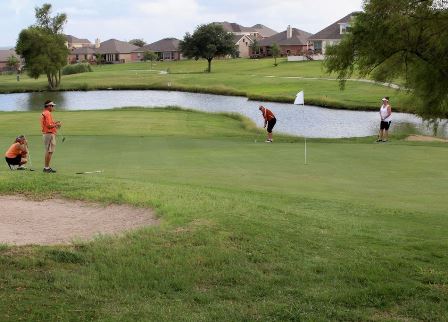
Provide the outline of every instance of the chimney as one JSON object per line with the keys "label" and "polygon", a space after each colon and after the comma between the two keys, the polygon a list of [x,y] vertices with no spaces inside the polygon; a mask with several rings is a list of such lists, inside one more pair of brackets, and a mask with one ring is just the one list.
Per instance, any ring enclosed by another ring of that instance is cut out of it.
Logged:
{"label": "chimney", "polygon": [[292,37],[292,29],[290,25],[288,25],[287,30],[287,39],[291,39]]}
{"label": "chimney", "polygon": [[100,46],[100,39],[98,38],[96,38],[95,43],[95,48],[99,48]]}

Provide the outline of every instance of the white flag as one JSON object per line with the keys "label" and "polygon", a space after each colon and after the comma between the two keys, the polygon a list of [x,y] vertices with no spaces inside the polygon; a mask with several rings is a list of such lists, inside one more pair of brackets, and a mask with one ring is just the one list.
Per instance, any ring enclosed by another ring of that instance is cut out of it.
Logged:
{"label": "white flag", "polygon": [[304,105],[304,92],[302,91],[298,93],[294,102],[295,105]]}

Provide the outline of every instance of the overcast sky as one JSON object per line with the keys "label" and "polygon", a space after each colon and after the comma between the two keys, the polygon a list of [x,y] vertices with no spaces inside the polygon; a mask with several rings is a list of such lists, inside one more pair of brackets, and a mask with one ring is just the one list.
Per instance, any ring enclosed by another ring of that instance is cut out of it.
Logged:
{"label": "overcast sky", "polygon": [[133,0],[129,1],[118,0],[0,0],[0,46],[14,46],[20,31],[35,23],[34,8],[45,3],[53,3],[53,13],[65,12],[68,16],[68,21],[64,29],[65,33],[80,38],[87,38],[93,43],[97,37],[102,41],[112,38],[127,41],[136,38],[142,38],[148,43],[167,37],[183,38],[186,32],[193,32],[197,25],[217,21],[224,21],[235,22],[245,26],[251,26],[260,23],[280,32],[286,29],[287,25],[312,33],[320,30],[351,12],[361,10],[362,6],[362,0]]}

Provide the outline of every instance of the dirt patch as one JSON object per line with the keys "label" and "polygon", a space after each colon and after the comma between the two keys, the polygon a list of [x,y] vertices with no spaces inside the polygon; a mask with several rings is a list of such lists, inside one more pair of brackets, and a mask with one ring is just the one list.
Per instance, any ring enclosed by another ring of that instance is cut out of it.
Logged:
{"label": "dirt patch", "polygon": [[20,245],[35,244],[43,245],[62,244],[68,244],[75,240],[89,240],[98,235],[109,234],[117,234],[140,227],[159,224],[152,210],[122,205],[109,205],[105,206],[97,204],[78,201],[71,201],[59,199],[52,199],[41,201],[35,201],[16,196],[0,196],[0,243]]}
{"label": "dirt patch", "polygon": [[430,136],[416,135],[410,135],[404,140],[408,141],[425,142],[443,142],[448,143],[448,140]]}

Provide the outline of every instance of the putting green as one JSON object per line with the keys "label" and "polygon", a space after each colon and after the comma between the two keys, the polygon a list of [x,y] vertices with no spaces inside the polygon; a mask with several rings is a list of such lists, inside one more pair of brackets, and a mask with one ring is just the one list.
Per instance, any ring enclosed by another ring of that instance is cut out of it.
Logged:
{"label": "putting green", "polygon": [[[161,225],[131,233],[119,238],[101,238],[91,243],[79,243],[69,247],[0,247],[0,320],[15,320],[22,316],[32,320],[101,320],[105,321],[142,320],[218,320],[223,321],[284,320],[446,320],[448,266],[446,233],[448,226],[446,192],[448,188],[446,165],[448,151],[446,143],[417,143],[402,141],[393,136],[389,144],[373,144],[373,138],[346,140],[308,140],[308,165],[304,165],[303,139],[276,136],[275,144],[253,143],[257,133],[250,122],[240,118],[186,111],[129,109],[120,111],[56,112],[56,118],[64,122],[65,143],[59,143],[52,163],[59,173],[0,171],[0,194],[25,194],[32,198],[62,197],[153,208],[162,220]],[[0,121],[3,127],[0,146],[6,146],[19,132],[29,135],[34,167],[41,169],[43,155],[38,126],[38,113],[0,113]],[[100,174],[81,176],[74,172],[104,169]]]}

